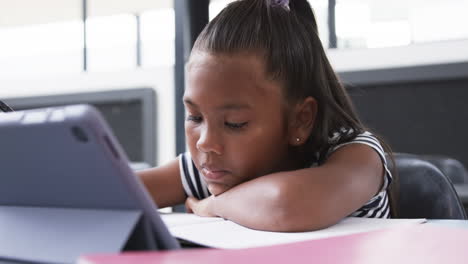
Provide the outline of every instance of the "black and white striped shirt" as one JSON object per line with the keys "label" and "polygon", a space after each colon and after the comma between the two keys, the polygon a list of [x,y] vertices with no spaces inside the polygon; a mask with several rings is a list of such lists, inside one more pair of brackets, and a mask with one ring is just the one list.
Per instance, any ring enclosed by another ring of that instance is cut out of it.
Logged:
{"label": "black and white striped shirt", "polygon": [[[383,185],[380,191],[359,209],[349,216],[373,218],[390,218],[390,209],[388,193],[388,188],[392,180],[392,176],[387,164],[383,149],[377,138],[367,131],[358,135],[352,140],[333,146],[333,142],[337,142],[339,138],[339,133],[329,139],[331,146],[328,152],[327,156],[330,156],[333,152],[342,147],[351,144],[366,144],[377,152],[381,159],[385,170],[384,181]],[[187,196],[191,196],[201,200],[211,195],[203,178],[200,174],[191,158],[190,153],[187,152],[179,156],[179,163],[183,187]]]}

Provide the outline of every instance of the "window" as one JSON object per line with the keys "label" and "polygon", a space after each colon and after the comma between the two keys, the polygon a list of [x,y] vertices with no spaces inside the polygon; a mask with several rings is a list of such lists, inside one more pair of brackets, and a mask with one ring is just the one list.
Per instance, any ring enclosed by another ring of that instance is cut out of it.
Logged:
{"label": "window", "polygon": [[84,0],[16,0],[3,2],[0,9],[0,61],[0,70],[3,76],[22,76],[69,73],[79,73],[85,69],[92,72],[117,71],[134,69],[140,66],[148,67],[159,66],[173,66],[175,58],[175,26],[173,4],[172,0],[159,1],[149,0],[118,1],[106,0],[86,0],[87,5],[86,12],[86,54],[84,53],[85,39],[85,33],[83,19]]}
{"label": "window", "polygon": [[81,20],[81,0],[45,0],[39,1],[29,0],[3,1],[0,11],[0,36],[1,40],[0,45],[0,70],[3,76],[14,76],[37,75],[63,73],[80,72],[83,64],[83,24]]}
{"label": "window", "polygon": [[173,5],[173,1],[136,0],[132,1],[89,0],[89,18],[87,22],[87,38],[89,50],[89,71],[111,71],[131,69],[141,66],[147,67],[158,66],[170,66],[174,64],[175,29]]}
{"label": "window", "polygon": [[370,48],[400,46],[419,43],[450,40],[468,38],[468,17],[464,14],[468,7],[468,2],[464,0],[450,0],[446,1],[428,0],[415,0],[411,1],[397,0],[393,1],[375,0],[337,0],[336,7],[336,29],[339,48]]}
{"label": "window", "polygon": [[136,16],[129,14],[120,14],[107,16],[91,17],[87,21],[87,37],[88,59],[88,67],[89,71],[112,71],[136,68],[136,59],[137,31]]}
{"label": "window", "polygon": [[175,16],[173,8],[160,8],[160,9],[143,12],[140,17],[141,21],[141,33],[142,67],[168,66],[173,66],[175,63]]}

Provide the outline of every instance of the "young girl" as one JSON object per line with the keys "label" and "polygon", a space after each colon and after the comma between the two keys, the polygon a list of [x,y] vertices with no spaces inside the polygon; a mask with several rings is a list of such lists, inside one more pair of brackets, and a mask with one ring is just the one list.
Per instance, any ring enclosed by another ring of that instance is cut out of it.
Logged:
{"label": "young girl", "polygon": [[308,231],[327,227],[347,216],[390,218],[389,189],[392,178],[379,140],[365,129],[358,119],[347,94],[330,65],[318,36],[317,27],[312,9],[306,0],[281,1],[265,0],[242,0],[231,3],[207,25],[196,41],[187,68],[187,86],[183,99],[187,114],[185,130],[189,151],[167,165],[140,172],[139,175],[159,208],[184,203],[189,211],[201,216],[218,216],[254,229],[274,231]]}

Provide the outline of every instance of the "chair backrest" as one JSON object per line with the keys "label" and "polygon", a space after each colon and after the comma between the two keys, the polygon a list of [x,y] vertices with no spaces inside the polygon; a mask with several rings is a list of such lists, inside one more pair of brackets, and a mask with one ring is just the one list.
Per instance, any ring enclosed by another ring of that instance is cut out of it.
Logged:
{"label": "chair backrest", "polygon": [[468,183],[468,173],[464,165],[458,160],[447,156],[437,155],[421,155],[421,159],[422,158],[434,164],[438,168],[455,184],[459,184]]}
{"label": "chair backrest", "polygon": [[440,219],[466,219],[466,214],[462,204],[449,178],[442,173],[436,166],[416,155],[409,154],[395,153],[395,159],[399,180],[399,195],[398,199],[399,215],[400,218],[417,218]]}

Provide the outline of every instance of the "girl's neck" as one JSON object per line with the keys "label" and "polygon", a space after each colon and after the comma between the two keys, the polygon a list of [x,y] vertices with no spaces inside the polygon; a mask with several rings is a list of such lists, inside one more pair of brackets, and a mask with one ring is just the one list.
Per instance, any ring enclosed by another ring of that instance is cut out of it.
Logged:
{"label": "girl's neck", "polygon": [[285,163],[283,164],[283,168],[280,169],[283,171],[288,171],[302,169],[310,166],[309,161],[310,159],[305,156],[307,154],[302,151],[303,150],[297,149],[293,149],[289,151],[289,153],[285,159]]}

